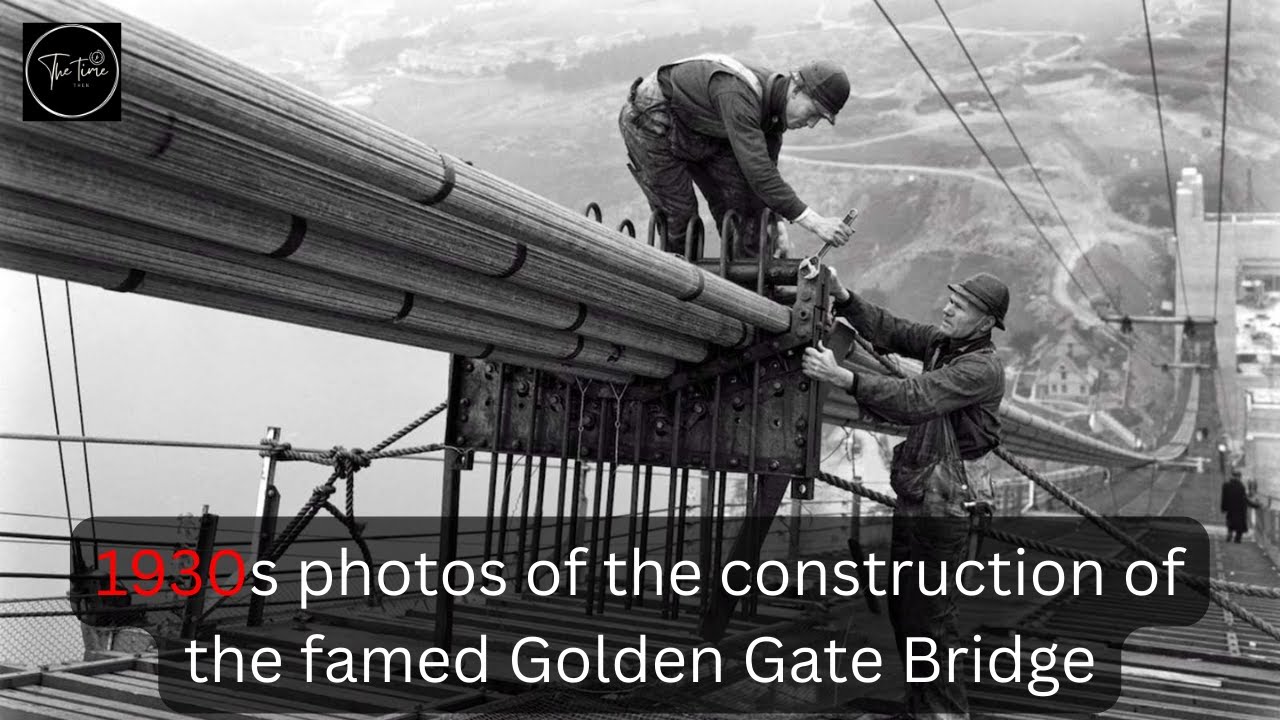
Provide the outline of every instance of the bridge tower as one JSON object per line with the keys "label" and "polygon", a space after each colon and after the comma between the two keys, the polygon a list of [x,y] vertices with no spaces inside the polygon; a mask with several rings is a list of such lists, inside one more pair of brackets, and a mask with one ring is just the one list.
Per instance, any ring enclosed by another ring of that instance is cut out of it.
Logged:
{"label": "bridge tower", "polygon": [[[1215,380],[1225,431],[1238,442],[1242,440],[1243,416],[1242,394],[1236,381],[1236,322],[1235,315],[1238,267],[1237,248],[1224,229],[1223,243],[1217,243],[1217,214],[1205,214],[1203,175],[1195,168],[1183,168],[1177,187],[1176,214],[1179,251],[1175,261],[1180,263],[1181,282],[1175,277],[1175,313],[1203,317],[1216,315],[1215,336],[1218,366],[1222,371]],[[1180,357],[1183,338],[1179,335],[1175,341],[1175,357]]]}

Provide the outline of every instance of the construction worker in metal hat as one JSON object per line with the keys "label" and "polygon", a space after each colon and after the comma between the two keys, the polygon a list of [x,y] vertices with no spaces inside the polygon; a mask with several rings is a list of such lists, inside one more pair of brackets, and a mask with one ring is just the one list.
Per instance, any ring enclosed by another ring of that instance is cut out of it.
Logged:
{"label": "construction worker in metal hat", "polygon": [[1004,318],[1007,313],[1009,302],[1009,291],[1002,281],[988,273],[979,273],[958,284],[949,284],[948,289],[964,298],[991,317],[995,328],[1005,331]]}
{"label": "construction worker in metal hat", "polygon": [[[785,130],[812,127],[824,119],[831,123],[849,98],[850,86],[846,72],[833,62],[819,59],[785,74],[741,63],[728,55],[702,55],[668,64],[633,82],[618,121],[630,161],[628,165],[654,211],[662,213],[666,220],[668,251],[683,253],[687,228],[698,209],[694,183],[706,197],[717,226],[731,208],[743,219],[735,254],[739,257],[753,257],[758,253],[759,221],[765,207],[787,221],[800,224],[826,242],[840,247],[853,233],[838,217],[826,217],[802,201],[778,173],[777,162]],[[771,231],[780,245],[787,245],[785,226],[780,220]]]}
{"label": "construction worker in metal hat", "polygon": [[[878,419],[908,427],[906,439],[894,448],[890,477],[897,496],[890,551],[893,562],[911,561],[923,567],[956,567],[966,559],[972,531],[969,513],[985,508],[989,514],[995,494],[987,458],[1000,441],[999,407],[1004,393],[1004,370],[992,340],[992,328],[1002,329],[1009,304],[1009,289],[995,276],[983,272],[946,288],[950,291],[938,325],[919,323],[899,318],[844,287],[833,269],[827,268],[835,312],[875,346],[923,362],[923,373],[913,377],[893,377],[843,368],[823,345],[806,349],[802,367],[805,374],[852,394],[861,410]],[[927,596],[910,583],[889,598],[889,613],[900,657],[906,659],[907,638],[926,637],[936,642],[940,658],[958,644],[958,618],[953,596]],[[951,683],[941,674],[936,681],[906,684],[903,717],[969,718],[964,683]],[[921,474],[919,468],[946,464],[953,472]]]}

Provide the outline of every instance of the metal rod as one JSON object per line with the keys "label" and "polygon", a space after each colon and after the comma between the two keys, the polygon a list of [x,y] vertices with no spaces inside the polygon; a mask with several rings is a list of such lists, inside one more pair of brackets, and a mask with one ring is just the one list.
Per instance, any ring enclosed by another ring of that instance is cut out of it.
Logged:
{"label": "metal rod", "polygon": [[[680,440],[682,433],[682,410],[683,390],[677,390],[672,397],[673,410],[670,430],[672,437],[670,464],[668,475],[668,500],[667,505],[669,515],[675,507],[677,500],[677,476],[680,463]],[[666,526],[663,569],[673,567],[674,544],[676,527],[669,521]],[[662,615],[664,619],[670,619],[673,605],[672,599],[674,595],[668,583],[664,583],[661,601]]]}
{"label": "metal rod", "polygon": [[[458,541],[460,499],[462,484],[463,457],[454,449],[446,450],[442,487],[440,543],[438,565],[449,573],[451,563],[458,559]],[[454,597],[450,592],[438,592],[435,603],[435,625],[433,635],[433,644],[447,652],[451,651]],[[447,578],[442,573],[440,580],[442,588]],[[486,551],[485,560],[489,559]]]}
{"label": "metal rod", "polygon": [[532,451],[537,440],[538,421],[542,413],[538,402],[541,380],[541,372],[534,371],[530,402],[532,415],[529,425],[529,435],[525,443],[526,451],[524,458],[525,463],[520,514],[520,524],[517,548],[517,570],[515,581],[517,592],[522,591],[527,548],[528,514],[532,482],[533,464]]}
{"label": "metal rod", "polygon": [[[640,558],[648,558],[648,541],[650,530],[650,524],[652,489],[653,472],[654,468],[652,464],[646,464],[644,469],[643,510],[640,533]],[[643,608],[644,604],[644,596],[642,593],[636,600]]]}
{"label": "metal rod", "polygon": [[563,537],[565,493],[568,479],[567,475],[569,464],[569,441],[571,436],[572,420],[573,383],[565,381],[564,416],[560,457],[561,457],[559,479],[556,504],[556,519],[554,533],[554,545],[553,562],[559,562],[564,556]]}
{"label": "metal rod", "polygon": [[[272,543],[275,533],[280,495],[275,485],[275,476],[277,461],[275,455],[267,455],[263,459],[258,496],[259,513],[255,521],[254,540],[251,557],[254,563],[266,559],[270,556]],[[253,627],[262,623],[266,597],[252,593],[249,602],[247,625]],[[280,427],[269,426],[267,430],[266,439],[275,444],[279,442],[281,435]],[[255,577],[254,589],[262,589],[265,583]]]}
{"label": "metal rod", "polygon": [[574,463],[572,483],[572,496],[569,501],[570,512],[568,552],[572,553],[573,549],[579,546],[581,535],[585,534],[585,528],[580,528],[580,513],[579,509],[582,498],[581,486],[582,482],[582,458],[575,458]]}
{"label": "metal rod", "polygon": [[[760,478],[757,465],[759,452],[760,392],[761,360],[757,359],[751,363],[751,403],[748,452],[749,453],[746,479],[744,520],[738,531],[741,534],[749,531],[753,532],[756,523],[754,505],[756,500]],[[744,615],[748,617],[754,616],[757,609],[759,597],[755,583],[749,583],[749,593],[743,600],[742,607]],[[765,253],[761,253],[756,257],[758,270],[756,292],[762,295],[766,295],[765,275],[767,258]],[[749,548],[748,562],[754,567],[759,565],[760,546],[752,544]],[[752,344],[762,339],[762,334],[755,329],[752,333]],[[769,222],[761,221],[762,228],[767,228]],[[762,240],[767,235],[767,230],[763,230]]]}
{"label": "metal rod", "polygon": [[534,526],[532,536],[532,546],[529,551],[528,560],[530,566],[541,557],[541,544],[545,511],[544,507],[548,461],[544,456],[539,458],[538,476],[534,517]]}
{"label": "metal rod", "polygon": [[[613,522],[616,484],[619,465],[619,456],[618,447],[620,439],[621,427],[622,401],[620,397],[615,400],[614,409],[614,452],[611,458],[604,510],[604,533],[602,541],[601,558],[602,564],[609,559],[609,554],[611,546],[610,542]],[[601,580],[598,604],[598,612],[604,613],[606,596],[611,583],[606,579]],[[605,573],[601,569],[601,577],[605,578]]]}
{"label": "metal rod", "polygon": [[631,564],[636,546],[637,516],[639,506],[641,453],[641,446],[643,438],[642,425],[643,402],[633,402],[633,424],[634,428],[633,449],[633,461],[631,477],[631,488],[628,518],[626,554],[624,559],[629,570],[626,583],[627,592],[623,605],[627,611],[632,608],[637,588],[633,582],[635,574]]}
{"label": "metal rod", "polygon": [[[718,373],[713,382],[713,392],[708,430],[709,435],[708,471],[704,477],[700,508],[700,563],[702,571],[708,578],[718,578],[717,567],[721,543],[718,533],[723,531],[722,515],[720,523],[712,525],[717,496],[722,504],[725,487],[722,474],[716,471],[719,466],[720,412],[722,401],[723,376]],[[734,245],[742,233],[742,220],[736,211],[730,210],[724,214],[719,232],[721,239],[721,256],[718,270],[721,277],[727,277],[728,264],[734,252]],[[699,596],[701,611],[705,613],[710,604],[717,582],[702,583],[702,590]],[[762,245],[757,247],[758,255],[764,254],[766,248]],[[716,485],[717,478],[721,481],[718,489]]]}
{"label": "metal rod", "polygon": [[[719,474],[719,485],[717,495],[715,538],[715,546],[713,556],[712,571],[708,577],[720,578],[720,568],[723,557],[723,545],[725,526],[727,484],[728,472],[722,470]],[[718,586],[718,581],[707,585]]]}
{"label": "metal rod", "polygon": [[1189,322],[1199,325],[1217,325],[1217,318],[1208,316],[1185,316],[1181,317],[1167,316],[1141,316],[1135,315],[1131,316],[1108,314],[1104,314],[1099,316],[1104,322],[1120,324],[1127,320],[1132,323],[1137,324],[1170,325],[1184,325]]}
{"label": "metal rod", "polygon": [[[205,598],[209,583],[201,583],[197,591],[186,599],[183,608],[180,638],[187,640],[195,638],[199,629],[200,620],[204,613]],[[219,517],[208,512],[208,506],[204,507],[201,517],[197,539],[196,553],[200,567],[211,568],[212,559]]]}
{"label": "metal rod", "polygon": [[700,260],[695,263],[698,267],[710,272],[717,272],[735,283],[749,287],[761,279],[769,286],[794,286],[797,270],[801,261],[796,259],[764,258],[763,274],[761,277],[761,262],[756,259],[733,259],[723,263],[717,258]]}
{"label": "metal rod", "polygon": [[585,606],[587,615],[594,615],[594,598],[596,583],[600,580],[599,563],[602,559],[599,554],[601,498],[604,480],[605,420],[606,404],[605,399],[598,399],[597,440],[595,482],[592,498],[591,529],[588,566],[589,570]]}
{"label": "metal rod", "polygon": [[[680,502],[678,513],[676,549],[676,563],[681,562],[684,557],[685,525],[687,518],[689,471],[686,467],[680,471],[680,488],[679,492]],[[678,619],[680,607],[680,596],[672,591],[671,614],[671,619]]]}
{"label": "metal rod", "polygon": [[514,471],[514,453],[506,453],[505,467],[503,475],[501,507],[498,517],[497,549],[496,554],[499,561],[505,563],[506,558],[505,554],[510,506],[510,496],[512,475]]}
{"label": "metal rod", "polygon": [[492,535],[494,520],[499,453],[502,428],[506,417],[505,404],[506,383],[501,380],[505,374],[505,364],[498,364],[495,371],[499,378],[495,410],[494,427],[490,442],[492,450],[490,460],[490,470],[487,499],[484,546],[484,557],[486,561],[492,559],[493,535]]}
{"label": "metal rod", "polygon": [[[203,449],[263,452],[264,444],[207,443],[203,442],[79,436],[21,433],[0,433],[0,439],[26,441],[69,442],[147,447],[168,447],[192,449]],[[392,456],[384,459],[396,459],[442,461],[442,457],[434,456],[430,457],[406,455],[407,456]],[[294,448],[297,452],[316,453],[325,453],[331,449],[305,448]]]}

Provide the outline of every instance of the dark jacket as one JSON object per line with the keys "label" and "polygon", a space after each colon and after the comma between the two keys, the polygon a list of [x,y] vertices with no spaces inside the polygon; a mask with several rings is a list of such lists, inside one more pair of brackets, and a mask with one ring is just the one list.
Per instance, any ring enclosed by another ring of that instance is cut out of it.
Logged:
{"label": "dark jacket", "polygon": [[1231,531],[1248,532],[1248,507],[1255,504],[1250,499],[1245,485],[1237,478],[1232,478],[1223,484],[1221,499],[1221,511],[1226,513],[1226,527]]}
{"label": "dark jacket", "polygon": [[899,318],[851,293],[848,302],[835,304],[836,312],[873,344],[902,356],[925,362],[924,372],[916,377],[900,378],[855,372],[854,386],[850,391],[862,408],[892,423],[917,425],[943,414],[950,414],[961,456],[965,461],[981,457],[999,444],[1001,427],[998,412],[1004,391],[1004,371],[989,335],[953,342],[935,326],[912,322]]}
{"label": "dark jacket", "polygon": [[681,129],[722,142],[730,149],[751,189],[768,207],[792,222],[805,211],[806,206],[781,176],[776,165],[786,127],[785,108],[790,82],[788,76],[751,66],[747,66],[760,80],[764,93],[763,99],[743,80],[719,63],[706,60],[693,60],[661,68],[658,73],[658,81],[671,106],[674,117],[683,128],[676,128],[676,143]]}

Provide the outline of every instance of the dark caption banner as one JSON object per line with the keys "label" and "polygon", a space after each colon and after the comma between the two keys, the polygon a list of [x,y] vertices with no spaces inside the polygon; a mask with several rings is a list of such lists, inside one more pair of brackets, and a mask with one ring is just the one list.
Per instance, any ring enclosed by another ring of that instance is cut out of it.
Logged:
{"label": "dark caption banner", "polygon": [[[1080,518],[995,518],[991,528],[1119,562],[1118,566],[1051,555],[989,538],[979,542],[967,518],[863,519],[853,540],[850,518],[807,517],[760,521],[621,517],[598,519],[460,518],[455,561],[441,573],[440,517],[359,518],[367,556],[340,522],[319,516],[273,566],[254,556],[255,518],[219,517],[212,551],[199,555],[200,520],[104,517],[78,525],[79,553],[97,570],[72,580],[72,602],[83,622],[101,628],[176,626],[198,595],[206,608],[219,604],[195,640],[163,640],[158,687],[167,707],[182,713],[212,713],[253,706],[254,698],[317,692],[353,712],[385,713],[386,693],[434,707],[440,697],[477,691],[579,693],[589,712],[796,713],[873,708],[899,700],[910,685],[965,687],[971,712],[1098,713],[1112,707],[1121,689],[1121,648],[1139,628],[1193,624],[1206,614],[1208,599],[1174,578],[1175,572],[1207,575],[1210,543],[1202,526],[1185,518],[1111,518],[1150,549],[1157,560],[1147,563]],[[889,548],[895,533],[943,557],[960,545],[963,562],[897,563]],[[437,615],[445,596],[454,602],[450,650],[437,643]],[[247,627],[244,619],[256,594],[267,616],[261,627]]]}

